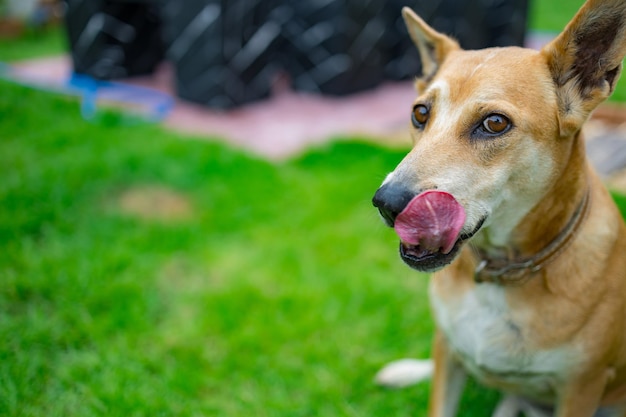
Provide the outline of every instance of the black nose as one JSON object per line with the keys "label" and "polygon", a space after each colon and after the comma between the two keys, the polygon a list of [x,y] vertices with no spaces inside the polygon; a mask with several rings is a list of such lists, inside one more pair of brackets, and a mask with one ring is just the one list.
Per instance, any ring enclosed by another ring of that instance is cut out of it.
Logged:
{"label": "black nose", "polygon": [[391,183],[387,183],[380,187],[376,192],[372,200],[374,206],[377,207],[380,213],[385,220],[388,226],[392,227],[398,214],[402,211],[415,195],[415,193],[400,185]]}

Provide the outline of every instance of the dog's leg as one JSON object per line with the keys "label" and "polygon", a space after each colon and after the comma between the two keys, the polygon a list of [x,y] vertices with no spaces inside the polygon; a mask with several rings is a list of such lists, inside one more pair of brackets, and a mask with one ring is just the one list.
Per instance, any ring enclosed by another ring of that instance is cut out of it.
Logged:
{"label": "dog's leg", "polygon": [[499,402],[497,406],[492,415],[492,417],[518,417],[523,410],[523,406],[518,398],[514,396],[506,396]]}
{"label": "dog's leg", "polygon": [[435,368],[431,390],[428,417],[455,417],[467,376],[465,371],[457,360],[452,355],[445,339],[441,333],[437,332],[434,342],[434,354]]}
{"label": "dog's leg", "polygon": [[559,392],[558,399],[556,417],[592,417],[597,411],[606,386],[609,380],[614,377],[614,370],[607,369],[597,374],[581,376],[571,381]]}
{"label": "dog's leg", "polygon": [[[541,406],[533,403],[520,397],[512,395],[507,395],[500,401],[491,417],[518,417],[522,416],[527,417],[554,417],[554,408],[552,407]],[[593,416],[596,417],[610,417],[608,416]],[[609,416],[612,417],[618,417],[616,416]]]}

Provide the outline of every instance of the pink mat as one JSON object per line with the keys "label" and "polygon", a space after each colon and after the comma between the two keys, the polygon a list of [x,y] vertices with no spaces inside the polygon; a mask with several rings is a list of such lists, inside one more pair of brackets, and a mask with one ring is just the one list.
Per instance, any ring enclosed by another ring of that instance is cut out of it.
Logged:
{"label": "pink mat", "polygon": [[[395,144],[401,142],[408,145],[408,125],[411,103],[415,96],[411,82],[386,83],[376,89],[344,97],[331,97],[300,93],[283,88],[268,99],[246,105],[233,110],[221,111],[176,99],[173,106],[162,122],[173,130],[201,137],[220,139],[264,157],[272,159],[281,159],[301,152],[309,146],[319,144],[333,138],[353,136],[357,135],[384,142],[388,139]],[[66,87],[71,76],[71,63],[67,55],[15,63],[11,65],[11,76],[19,81],[52,89],[62,89]],[[151,76],[123,80],[121,84],[148,88],[154,91],[172,95],[173,75],[169,65],[163,65]]]}

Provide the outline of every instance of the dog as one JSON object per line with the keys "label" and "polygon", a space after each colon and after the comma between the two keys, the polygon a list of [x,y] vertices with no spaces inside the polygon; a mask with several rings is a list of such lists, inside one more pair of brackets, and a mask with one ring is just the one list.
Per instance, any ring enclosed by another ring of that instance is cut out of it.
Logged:
{"label": "dog", "polygon": [[[520,411],[564,417],[588,417],[596,414],[626,416],[626,227],[611,197],[587,160],[581,129],[594,108],[612,93],[619,78],[626,49],[626,0],[588,0],[561,34],[539,51],[516,47],[462,50],[456,41],[430,27],[408,7],[402,10],[405,23],[422,60],[422,73],[415,83],[417,95],[410,114],[413,148],[386,178],[372,199],[386,224],[399,234],[401,259],[417,271],[433,272],[429,286],[429,296],[437,329],[433,346],[434,369],[428,412],[429,417],[455,417],[466,375],[509,395],[496,411],[496,416],[517,416]],[[411,378],[410,369],[399,367],[395,376]]]}

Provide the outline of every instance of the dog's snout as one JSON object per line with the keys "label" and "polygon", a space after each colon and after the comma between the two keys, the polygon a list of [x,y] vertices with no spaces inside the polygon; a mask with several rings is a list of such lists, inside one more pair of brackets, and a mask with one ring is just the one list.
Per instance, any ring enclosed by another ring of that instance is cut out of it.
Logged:
{"label": "dog's snout", "polygon": [[372,200],[374,206],[377,207],[381,215],[389,226],[393,226],[396,218],[402,211],[415,195],[415,194],[403,186],[391,183],[387,183],[380,187],[376,192]]}

